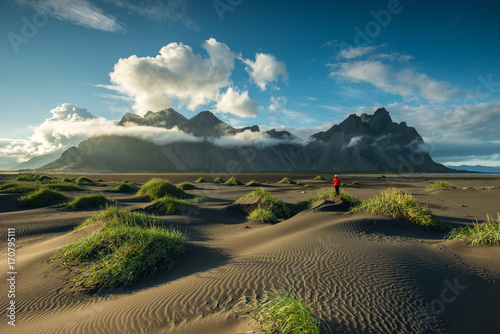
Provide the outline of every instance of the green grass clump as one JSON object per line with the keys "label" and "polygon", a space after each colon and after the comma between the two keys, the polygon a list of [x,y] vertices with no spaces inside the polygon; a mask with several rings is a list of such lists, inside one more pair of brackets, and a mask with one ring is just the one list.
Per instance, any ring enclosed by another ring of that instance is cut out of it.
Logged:
{"label": "green grass clump", "polygon": [[32,207],[41,207],[49,205],[59,201],[67,200],[71,198],[57,191],[49,190],[51,189],[42,188],[32,193],[27,195],[21,196],[18,200],[22,205]]}
{"label": "green grass clump", "polygon": [[74,278],[75,286],[92,291],[120,286],[126,286],[131,284],[141,277],[150,276],[164,269],[170,270],[173,265],[174,258],[184,254],[188,236],[175,229],[164,229],[149,225],[155,218],[149,215],[127,212],[114,208],[110,208],[93,217],[94,221],[101,220],[105,223],[96,233],[67,245],[56,253],[51,259],[66,266],[73,265],[83,265],[83,269],[77,270]]}
{"label": "green grass clump", "polygon": [[312,190],[313,188],[313,186],[308,184],[304,185],[305,188],[309,190]]}
{"label": "green grass clump", "polygon": [[193,182],[198,183],[203,183],[208,182],[201,177],[198,178],[198,179]]}
{"label": "green grass clump", "polygon": [[315,177],[314,180],[325,180],[325,178],[321,175],[319,175]]}
{"label": "green grass clump", "polygon": [[456,187],[450,183],[445,181],[438,181],[433,184],[426,187],[426,189],[455,189]]}
{"label": "green grass clump", "polygon": [[254,199],[259,198],[259,208],[264,209],[270,210],[277,218],[289,218],[291,214],[289,207],[282,201],[277,198],[264,188],[257,188],[257,189],[243,196],[235,202],[237,203],[241,203],[245,201]]}
{"label": "green grass clump", "polygon": [[80,177],[75,180],[75,182],[76,184],[81,185],[90,185],[94,184],[94,181],[86,177]]}
{"label": "green grass clump", "polygon": [[188,182],[183,182],[179,184],[178,183],[177,187],[182,190],[191,190],[195,189],[195,186],[192,184]]}
{"label": "green grass clump", "polygon": [[174,197],[166,196],[157,200],[151,205],[147,209],[155,211],[156,214],[165,215],[171,215],[181,213],[184,208],[193,206],[191,201],[176,198]]}
{"label": "green grass clump", "polygon": [[249,186],[257,186],[259,187],[263,185],[261,183],[256,181],[257,180],[252,180],[248,182],[244,185]]}
{"label": "green grass clump", "polygon": [[227,181],[223,179],[224,178],[218,177],[212,182],[219,183],[224,183]]}
{"label": "green grass clump", "polygon": [[59,182],[55,183],[49,183],[44,185],[44,187],[45,187],[52,190],[63,191],[79,191],[83,190],[83,189],[74,184],[65,183]]}
{"label": "green grass clump", "polygon": [[340,192],[338,196],[336,194],[335,190],[321,189],[316,195],[308,197],[295,204],[301,210],[307,208],[311,204],[318,201],[323,200],[329,200],[339,197],[343,201],[348,203],[350,207],[354,207],[360,204],[362,202],[356,198],[345,192]]}
{"label": "green grass clump", "polygon": [[92,193],[94,194],[84,195],[77,197],[63,207],[68,210],[74,210],[87,208],[98,207],[104,207],[111,204],[114,204],[114,201],[108,198],[101,193]]}
{"label": "green grass clump", "polygon": [[247,220],[251,220],[260,223],[266,223],[273,224],[278,222],[278,220],[274,213],[269,209],[267,208],[258,208],[254,210],[247,216]]}
{"label": "green grass clump", "polygon": [[231,185],[242,185],[243,183],[233,176],[234,177],[232,177],[225,182],[224,183],[224,184]]}
{"label": "green grass clump", "polygon": [[125,180],[123,180],[115,185],[115,187],[110,191],[121,193],[130,193],[137,192],[137,186],[133,183],[129,181]]}
{"label": "green grass clump", "polygon": [[318,334],[322,332],[329,332],[329,330],[313,309],[311,305],[295,293],[274,290],[270,292],[266,293],[266,297],[260,301],[246,301],[240,304],[247,315],[258,323],[260,331],[266,333],[301,334],[305,333],[312,334]]}
{"label": "green grass clump", "polygon": [[26,193],[35,191],[41,188],[41,184],[32,182],[10,180],[12,181],[6,181],[0,184],[0,191],[11,193]]}
{"label": "green grass clump", "polygon": [[355,213],[362,212],[378,213],[390,216],[394,218],[398,217],[403,218],[425,227],[438,230],[444,230],[447,228],[426,208],[422,207],[414,197],[405,190],[393,188],[389,188],[379,195],[369,200],[365,201],[351,210]]}
{"label": "green grass clump", "polygon": [[297,184],[297,183],[288,177],[284,177],[283,179],[278,182],[278,183],[285,184]]}
{"label": "green grass clump", "polygon": [[91,217],[82,222],[76,229],[79,229],[93,222],[100,221],[105,222],[106,226],[116,226],[120,225],[129,226],[150,227],[154,225],[158,220],[153,216],[145,213],[133,211],[128,211],[118,208],[114,206],[109,206],[105,209]]}
{"label": "green grass clump", "polygon": [[61,182],[65,182],[70,183],[68,182],[73,182],[73,180],[69,178],[65,177],[61,179]]}
{"label": "green grass clump", "polygon": [[167,180],[162,179],[158,178],[153,178],[143,185],[138,192],[137,195],[146,194],[151,198],[155,200],[159,199],[166,196],[170,196],[182,198],[186,195],[183,190],[178,188]]}
{"label": "green grass clump", "polygon": [[352,185],[359,185],[360,183],[356,181],[354,181],[353,180]]}
{"label": "green grass clump", "polygon": [[452,229],[446,236],[445,238],[450,239],[464,238],[466,244],[473,245],[500,245],[500,213],[498,213],[498,217],[496,221],[488,215],[486,222],[480,223],[476,222],[473,226]]}

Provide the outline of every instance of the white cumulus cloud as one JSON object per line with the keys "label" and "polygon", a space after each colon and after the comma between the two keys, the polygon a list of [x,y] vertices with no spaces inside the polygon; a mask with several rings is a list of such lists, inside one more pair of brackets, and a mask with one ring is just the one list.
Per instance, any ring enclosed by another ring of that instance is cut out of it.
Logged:
{"label": "white cumulus cloud", "polygon": [[231,85],[230,76],[234,67],[235,55],[226,44],[218,42],[212,38],[203,43],[202,47],[207,51],[208,59],[194,53],[191,47],[182,43],[171,43],[163,47],[156,57],[139,57],[135,55],[119,60],[110,74],[111,81],[119,92],[126,94],[134,99],[134,104],[133,108],[137,114],[143,115],[149,110],[156,111],[170,106],[173,99],[177,99],[189,109],[194,110],[199,106],[215,101],[220,94],[219,89]]}
{"label": "white cumulus cloud", "polygon": [[270,54],[258,53],[257,52],[255,61],[248,59],[239,58],[247,65],[246,70],[255,83],[257,85],[262,89],[260,90],[265,90],[268,83],[279,81],[280,76],[283,80],[287,80],[288,75],[285,64],[282,62],[277,60],[276,57]]}
{"label": "white cumulus cloud", "polygon": [[236,89],[229,87],[226,91],[220,98],[216,105],[216,112],[227,113],[242,117],[255,117],[257,114],[257,103],[249,98],[248,91],[240,92]]}

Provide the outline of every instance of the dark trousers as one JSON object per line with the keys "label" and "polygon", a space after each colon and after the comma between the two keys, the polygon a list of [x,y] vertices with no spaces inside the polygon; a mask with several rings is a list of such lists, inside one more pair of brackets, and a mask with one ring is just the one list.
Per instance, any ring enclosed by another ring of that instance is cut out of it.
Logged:
{"label": "dark trousers", "polygon": [[335,187],[336,196],[337,195],[339,195],[339,187],[341,186],[337,185],[333,187]]}

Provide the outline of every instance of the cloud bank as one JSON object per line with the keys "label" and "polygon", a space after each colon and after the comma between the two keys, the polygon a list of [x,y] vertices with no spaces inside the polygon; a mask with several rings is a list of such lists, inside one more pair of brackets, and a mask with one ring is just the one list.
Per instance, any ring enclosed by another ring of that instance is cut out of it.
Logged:
{"label": "cloud bank", "polygon": [[419,73],[417,69],[407,64],[413,57],[399,54],[373,53],[378,47],[350,47],[340,51],[337,57],[339,61],[328,65],[330,69],[329,75],[334,78],[353,83],[365,83],[370,84],[384,92],[400,96],[406,99],[422,99],[428,102],[435,103],[439,103],[448,101],[457,95],[458,89],[454,88],[449,82],[436,80],[423,73]]}

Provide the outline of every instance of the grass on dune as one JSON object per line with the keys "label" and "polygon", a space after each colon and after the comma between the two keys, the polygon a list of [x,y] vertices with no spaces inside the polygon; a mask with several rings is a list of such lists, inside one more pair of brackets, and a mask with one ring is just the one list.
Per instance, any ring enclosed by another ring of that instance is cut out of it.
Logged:
{"label": "grass on dune", "polygon": [[58,182],[59,183],[49,183],[43,186],[44,187],[45,187],[52,190],[63,191],[79,191],[83,190],[83,189],[74,184]]}
{"label": "grass on dune", "polygon": [[153,178],[145,183],[140,189],[137,194],[138,195],[144,194],[148,195],[151,199],[157,200],[161,198],[166,196],[170,196],[179,198],[183,198],[185,196],[185,192],[181,189],[178,188],[167,180],[162,179],[158,178]]}
{"label": "grass on dune", "polygon": [[237,178],[233,176],[234,177],[232,177],[225,182],[224,183],[224,184],[229,185],[242,185],[243,183],[237,179]]}
{"label": "grass on dune", "polygon": [[41,207],[57,203],[58,202],[70,199],[70,197],[59,192],[44,188],[42,188],[32,193],[22,196],[18,200],[22,205],[32,207]]}
{"label": "grass on dune", "polygon": [[108,206],[103,210],[91,217],[82,222],[76,229],[79,229],[93,222],[100,221],[105,222],[106,226],[113,226],[117,225],[134,226],[144,227],[145,228],[152,226],[159,221],[155,216],[140,212],[132,211],[128,211],[118,208],[114,206]]}
{"label": "grass on dune", "polygon": [[224,178],[218,177],[212,182],[219,183],[224,183],[227,181],[223,179]]}
{"label": "grass on dune", "polygon": [[201,177],[198,178],[198,179],[193,182],[198,183],[203,183],[208,182]]}
{"label": "grass on dune", "polygon": [[319,175],[315,177],[314,180],[325,180],[325,178],[321,175]]}
{"label": "grass on dune", "polygon": [[112,190],[113,192],[124,193],[130,193],[137,192],[137,186],[133,183],[129,181],[125,180],[123,180],[115,185],[115,186]]}
{"label": "grass on dune", "polygon": [[94,181],[86,177],[80,177],[75,180],[75,182],[76,184],[81,185],[90,185],[94,184]]}
{"label": "grass on dune", "polygon": [[78,191],[83,190],[74,184],[54,181],[47,182],[33,181],[25,181],[7,180],[0,183],[0,191],[11,193],[24,193],[33,192],[43,188],[60,191]]}
{"label": "grass on dune", "polygon": [[259,326],[259,330],[264,333],[302,334],[304,333],[315,334],[325,333],[330,331],[308,302],[293,292],[289,292],[274,290],[266,293],[266,297],[262,300],[258,301],[244,301],[239,304],[245,314],[256,321]]}
{"label": "grass on dune", "polygon": [[465,227],[452,229],[446,236],[447,239],[451,239],[464,238],[466,244],[473,245],[500,245],[500,212],[496,215],[498,215],[496,222],[491,216],[487,215],[487,219],[485,222],[481,223],[476,222],[473,226],[469,226]]}
{"label": "grass on dune", "polygon": [[278,222],[278,220],[276,216],[270,209],[266,208],[258,208],[254,210],[247,216],[247,219],[255,222],[269,224],[274,224]]}
{"label": "grass on dune", "polygon": [[184,254],[188,236],[176,229],[166,229],[152,226],[155,217],[145,214],[129,212],[115,208],[108,209],[91,218],[95,221],[100,220],[105,223],[99,230],[87,237],[76,241],[59,250],[51,259],[52,260],[65,266],[78,265],[84,265],[83,269],[77,271],[73,279],[76,286],[89,291],[94,291],[106,288],[111,288],[130,285],[140,278],[153,275],[162,270],[171,270],[175,258]]}
{"label": "grass on dune", "polygon": [[42,187],[43,186],[39,183],[30,182],[24,181],[19,181],[12,180],[8,181],[5,181],[0,184],[0,191],[6,192],[9,193],[26,193],[36,191]]}
{"label": "grass on dune", "polygon": [[192,190],[196,188],[192,183],[187,182],[183,182],[179,184],[178,183],[177,187],[182,190]]}
{"label": "grass on dune", "polygon": [[263,188],[257,188],[257,189],[243,196],[235,202],[237,203],[241,203],[247,200],[251,200],[253,199],[260,198],[259,202],[259,209],[263,209],[271,211],[277,218],[289,218],[291,214],[290,210],[287,204],[277,198],[270,192]]}
{"label": "grass on dune", "polygon": [[426,187],[426,189],[456,189],[456,187],[452,184],[448,182],[444,181],[438,181],[433,184]]}
{"label": "grass on dune", "polygon": [[261,183],[254,180],[252,180],[250,181],[247,183],[246,182],[246,186],[257,186],[259,187],[263,185]]}
{"label": "grass on dune", "polygon": [[393,188],[390,188],[380,193],[381,194],[363,202],[350,210],[355,213],[364,212],[377,213],[387,215],[396,218],[398,217],[403,218],[425,227],[438,230],[445,230],[448,228],[435,217],[432,214],[427,208],[422,207],[414,197],[405,190]]}
{"label": "grass on dune", "polygon": [[173,197],[166,196],[155,201],[154,201],[152,205],[148,206],[148,209],[153,210],[160,215],[171,215],[181,213],[183,209],[193,206],[191,202],[187,200],[180,199]]}
{"label": "grass on dune", "polygon": [[297,183],[288,177],[284,177],[282,180],[278,181],[278,183],[285,184],[297,184]]}
{"label": "grass on dune", "polygon": [[96,207],[100,207],[102,208],[115,203],[112,199],[107,198],[104,194],[100,193],[91,193],[93,194],[83,195],[75,198],[70,202],[64,205],[63,209],[71,210],[75,210]]}
{"label": "grass on dune", "polygon": [[304,209],[312,203],[317,201],[324,200],[330,200],[335,198],[335,197],[339,197],[341,199],[349,204],[349,207],[354,207],[360,204],[361,202],[360,200],[352,196],[348,193],[344,192],[340,192],[338,196],[336,195],[335,190],[320,189],[315,196],[308,197],[300,201],[296,204],[299,209]]}

